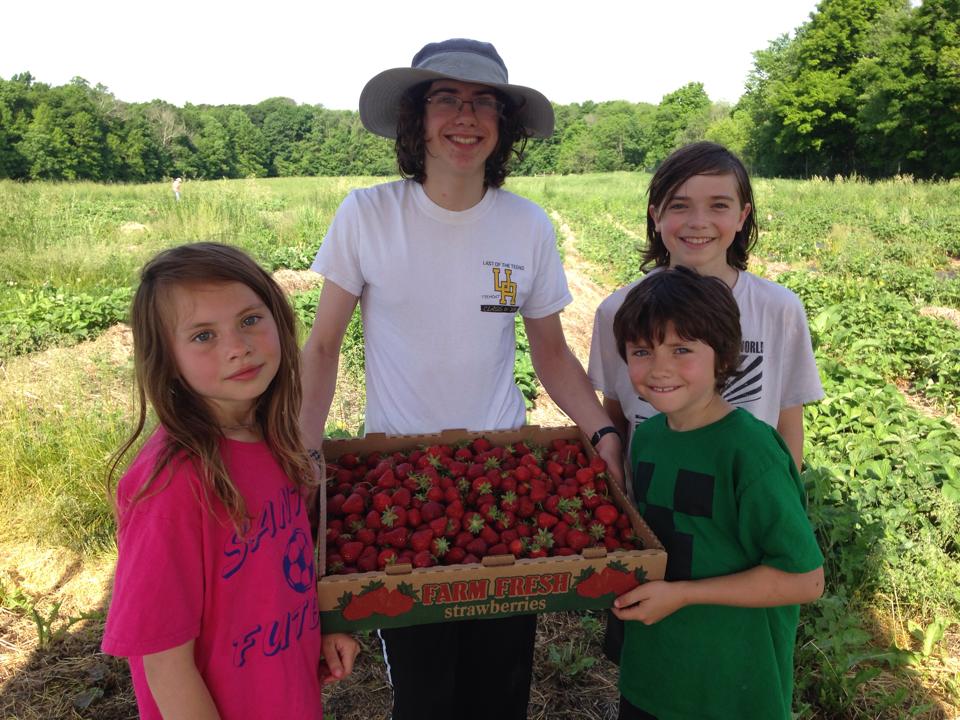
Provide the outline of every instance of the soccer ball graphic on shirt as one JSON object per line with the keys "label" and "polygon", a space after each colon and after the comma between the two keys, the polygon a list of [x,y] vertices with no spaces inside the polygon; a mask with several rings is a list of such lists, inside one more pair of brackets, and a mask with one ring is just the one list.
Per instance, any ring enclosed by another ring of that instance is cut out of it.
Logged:
{"label": "soccer ball graphic on shirt", "polygon": [[296,529],[288,542],[283,559],[283,571],[287,582],[296,592],[303,593],[308,591],[314,580],[314,564],[310,541],[302,530]]}

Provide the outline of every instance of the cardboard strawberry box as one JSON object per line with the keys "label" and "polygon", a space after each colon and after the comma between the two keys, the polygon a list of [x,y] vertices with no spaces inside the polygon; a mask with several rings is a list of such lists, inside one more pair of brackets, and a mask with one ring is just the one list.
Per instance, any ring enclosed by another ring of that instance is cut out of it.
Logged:
{"label": "cardboard strawberry box", "polygon": [[[325,632],[352,631],[471,619],[504,617],[517,614],[610,608],[614,598],[643,581],[664,578],[667,556],[661,544],[626,497],[613,483],[609,483],[610,500],[627,516],[635,537],[642,543],[643,549],[609,551],[604,547],[585,547],[576,555],[516,558],[511,554],[486,555],[479,562],[414,568],[410,563],[397,563],[379,571],[329,575],[319,579],[318,590],[322,626]],[[541,428],[533,425],[511,431],[483,432],[448,430],[438,434],[397,436],[373,434],[357,439],[327,441],[323,449],[328,462],[334,463],[346,453],[363,457],[372,452],[391,453],[426,446],[464,444],[482,436],[497,447],[521,442],[531,446],[548,446],[555,440],[580,440],[586,454],[592,455],[592,449],[576,427]],[[325,551],[319,553],[322,572],[324,568]]]}

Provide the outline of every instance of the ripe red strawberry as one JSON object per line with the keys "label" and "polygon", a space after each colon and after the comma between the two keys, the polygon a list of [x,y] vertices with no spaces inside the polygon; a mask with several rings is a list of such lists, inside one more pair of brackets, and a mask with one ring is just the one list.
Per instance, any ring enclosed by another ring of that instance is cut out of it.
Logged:
{"label": "ripe red strawberry", "polygon": [[492,449],[492,443],[484,437],[478,437],[471,444],[473,451],[478,454],[487,452]]}
{"label": "ripe red strawberry", "polygon": [[445,509],[446,516],[450,518],[462,519],[464,515],[464,507],[462,502],[459,498],[459,493],[457,498],[449,502]]}
{"label": "ripe red strawberry", "polygon": [[337,493],[328,498],[327,509],[328,515],[333,516],[342,514],[342,507],[346,499],[345,495],[341,493]]}
{"label": "ripe red strawberry", "polygon": [[568,547],[558,547],[560,548],[555,548],[552,554],[555,556],[571,556],[577,554],[572,548]]}
{"label": "ripe red strawberry", "polygon": [[616,521],[619,514],[618,510],[613,505],[605,504],[606,505],[601,505],[594,509],[593,517],[605,525],[613,525]]}
{"label": "ripe red strawberry", "polygon": [[398,527],[387,531],[384,531],[380,543],[381,545],[398,549],[404,548],[408,542],[409,530],[405,527]]}
{"label": "ripe red strawberry", "polygon": [[382,570],[389,565],[396,563],[398,555],[395,549],[391,548],[387,548],[380,551],[377,556],[377,565],[378,569]]}
{"label": "ripe red strawberry", "polygon": [[436,562],[434,558],[428,550],[423,550],[415,553],[413,560],[413,568],[423,568],[432,567]]}
{"label": "ripe red strawberry", "polygon": [[489,547],[488,552],[489,555],[504,555],[509,554],[509,551],[507,545],[503,543],[498,543]]}
{"label": "ripe red strawberry", "polygon": [[352,564],[360,557],[361,552],[363,552],[364,546],[362,542],[356,541],[350,541],[343,544],[340,549],[340,555],[345,563]]}
{"label": "ripe red strawberry", "polygon": [[413,533],[410,538],[410,548],[416,553],[429,549],[430,544],[434,537],[433,531],[428,528],[424,530],[418,530]]}
{"label": "ripe red strawberry", "polygon": [[518,501],[518,506],[516,512],[517,516],[523,518],[529,518],[535,513],[536,507],[534,502],[530,496],[521,496]]}
{"label": "ripe red strawberry", "polygon": [[421,509],[421,514],[423,521],[428,523],[437,518],[445,516],[445,509],[439,502],[425,502]]}
{"label": "ripe red strawberry", "polygon": [[595,474],[591,468],[581,468],[575,471],[575,476],[576,480],[579,485],[584,485],[588,483],[592,483],[594,480]]}
{"label": "ripe red strawberry", "polygon": [[589,535],[581,530],[571,529],[566,533],[566,545],[577,553],[591,544],[591,539]]}
{"label": "ripe red strawberry", "polygon": [[520,537],[520,535],[516,527],[515,527],[504,530],[500,533],[501,541],[505,543],[509,544]]}
{"label": "ripe red strawberry", "polygon": [[456,536],[454,540],[454,546],[464,548],[475,538],[473,534],[467,531],[460,531]]}
{"label": "ripe red strawberry", "polygon": [[462,560],[462,564],[475,564],[480,563],[480,558],[476,555],[472,553],[468,553]]}
{"label": "ripe red strawberry", "polygon": [[336,463],[345,468],[350,469],[357,467],[359,461],[356,455],[351,453],[347,453],[337,457]]}
{"label": "ripe red strawberry", "polygon": [[511,541],[508,546],[509,552],[514,555],[518,559],[524,555],[525,549],[524,542],[518,538]]}
{"label": "ripe red strawberry", "polygon": [[408,527],[417,527],[422,524],[421,510],[418,508],[410,508],[407,513],[407,518],[406,522]]}
{"label": "ripe red strawberry", "polygon": [[402,487],[393,492],[391,505],[396,505],[408,510],[411,502],[411,493],[407,488]]}
{"label": "ripe red strawberry", "polygon": [[345,500],[341,507],[341,511],[345,514],[358,514],[364,511],[364,499],[359,493],[354,492]]}
{"label": "ripe red strawberry", "polygon": [[428,525],[435,538],[443,537],[446,533],[449,520],[446,516],[441,516],[429,522]]}
{"label": "ripe red strawberry", "polygon": [[599,475],[606,472],[607,468],[606,462],[599,455],[595,455],[590,458],[589,465],[596,475]]}
{"label": "ripe red strawberry", "polygon": [[488,545],[482,538],[475,538],[467,545],[465,549],[468,553],[478,557],[482,557],[486,555]]}
{"label": "ripe red strawberry", "polygon": [[367,528],[375,530],[378,530],[382,528],[381,515],[376,509],[371,509],[367,514],[365,518],[365,523]]}
{"label": "ripe red strawberry", "polygon": [[492,545],[500,541],[500,536],[495,530],[488,525],[484,525],[479,534],[479,537],[485,541],[488,546]]}
{"label": "ripe red strawberry", "polygon": [[371,572],[377,570],[377,552],[375,548],[371,546],[367,546],[363,551],[357,561],[357,566],[360,571],[365,572]]}
{"label": "ripe red strawberry", "polygon": [[478,512],[467,512],[463,517],[463,526],[466,530],[475,535],[478,534],[485,525],[483,517]]}
{"label": "ripe red strawberry", "polygon": [[372,546],[376,539],[376,534],[374,530],[369,528],[363,528],[358,530],[355,536],[357,541],[361,542],[366,546]]}
{"label": "ripe red strawberry", "polygon": [[465,548],[454,546],[449,549],[443,558],[444,564],[455,564],[463,562],[466,555]]}
{"label": "ripe red strawberry", "polygon": [[432,486],[427,490],[426,497],[427,500],[434,503],[440,503],[444,501],[445,495],[444,491],[438,486]]}
{"label": "ripe red strawberry", "polygon": [[501,496],[499,506],[504,511],[516,512],[519,504],[518,498],[515,492],[511,491],[507,491]]}

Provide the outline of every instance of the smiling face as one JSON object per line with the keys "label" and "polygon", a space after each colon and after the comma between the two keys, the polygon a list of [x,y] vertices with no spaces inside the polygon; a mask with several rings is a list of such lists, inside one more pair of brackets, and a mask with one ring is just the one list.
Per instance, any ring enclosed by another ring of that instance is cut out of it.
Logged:
{"label": "smiling face", "polygon": [[485,163],[497,146],[499,134],[499,117],[489,112],[478,112],[472,101],[481,98],[497,100],[496,94],[491,88],[481,85],[450,80],[440,80],[432,83],[426,94],[427,98],[441,94],[455,96],[466,102],[458,111],[455,107],[429,102],[425,103],[423,120],[426,148],[425,165],[427,181],[431,183],[441,183],[446,181],[483,183]]}
{"label": "smiling face", "polygon": [[258,398],[265,392],[278,370],[281,356],[278,331],[272,314],[253,290],[241,282],[174,285],[170,290],[168,302],[173,317],[169,330],[175,361],[181,380],[208,402],[215,417],[220,425],[235,425],[249,423]]}
{"label": "smiling face", "polygon": [[750,204],[741,205],[735,176],[731,174],[715,175],[695,175],[686,180],[660,207],[650,206],[649,213],[669,254],[671,267],[682,265],[696,269],[700,274],[715,276],[725,280],[736,279],[736,271],[727,264],[727,251],[750,212]]}
{"label": "smiling face", "polygon": [[716,354],[711,346],[703,342],[684,339],[678,335],[672,321],[666,325],[663,341],[649,343],[642,339],[625,342],[625,352],[629,376],[636,391],[658,411],[667,415],[669,426],[675,430],[690,430],[711,423],[726,413],[727,406],[718,393],[716,386]]}

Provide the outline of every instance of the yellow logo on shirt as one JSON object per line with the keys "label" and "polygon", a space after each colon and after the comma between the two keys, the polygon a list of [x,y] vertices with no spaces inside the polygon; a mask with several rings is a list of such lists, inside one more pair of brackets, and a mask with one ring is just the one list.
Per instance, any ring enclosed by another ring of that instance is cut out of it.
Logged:
{"label": "yellow logo on shirt", "polygon": [[499,267],[492,268],[494,280],[494,288],[500,295],[500,305],[516,304],[517,288],[516,283],[511,281],[511,274],[512,270],[508,268],[504,270],[505,278],[501,280]]}

